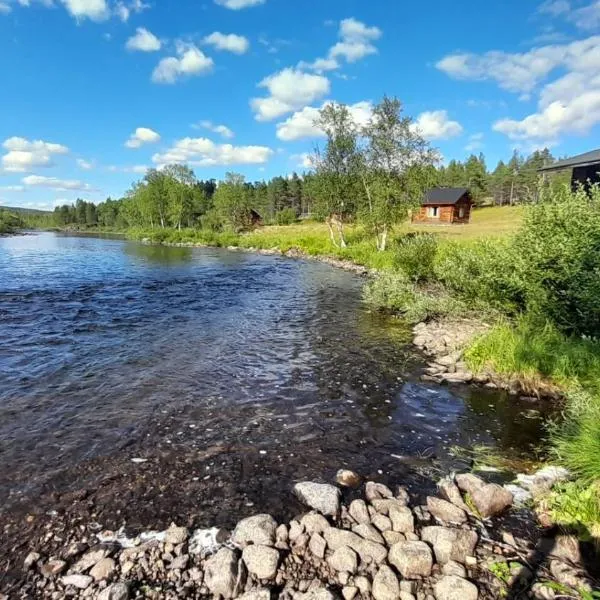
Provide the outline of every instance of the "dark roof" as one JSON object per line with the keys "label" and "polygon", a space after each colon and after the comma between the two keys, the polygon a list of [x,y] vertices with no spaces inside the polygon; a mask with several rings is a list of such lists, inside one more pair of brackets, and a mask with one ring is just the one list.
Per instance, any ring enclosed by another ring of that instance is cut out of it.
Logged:
{"label": "dark roof", "polygon": [[580,167],[589,166],[600,163],[600,148],[592,151],[559,161],[541,168],[538,171],[548,171],[561,170],[576,167]]}
{"label": "dark roof", "polygon": [[443,205],[456,204],[464,195],[468,193],[468,188],[434,188],[427,191],[422,204],[425,205]]}

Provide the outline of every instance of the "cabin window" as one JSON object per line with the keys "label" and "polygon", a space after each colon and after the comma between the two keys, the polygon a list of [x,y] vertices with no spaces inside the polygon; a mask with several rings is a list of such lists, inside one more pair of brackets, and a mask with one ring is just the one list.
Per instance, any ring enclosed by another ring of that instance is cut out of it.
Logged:
{"label": "cabin window", "polygon": [[465,214],[465,208],[461,206],[460,208],[459,206],[459,218],[464,218]]}
{"label": "cabin window", "polygon": [[439,207],[435,206],[431,206],[433,207],[428,207],[428,217],[431,218],[438,218],[439,216]]}

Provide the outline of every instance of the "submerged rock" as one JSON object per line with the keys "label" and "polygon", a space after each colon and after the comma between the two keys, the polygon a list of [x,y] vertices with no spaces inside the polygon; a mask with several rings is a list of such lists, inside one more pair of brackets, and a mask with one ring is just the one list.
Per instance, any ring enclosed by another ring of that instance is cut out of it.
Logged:
{"label": "submerged rock", "polygon": [[356,473],[350,470],[340,469],[336,475],[336,482],[340,485],[345,487],[356,488],[360,486],[361,482],[361,477]]}
{"label": "submerged rock", "polygon": [[325,515],[334,516],[340,511],[340,490],[333,485],[310,482],[302,482],[295,485],[294,492],[301,502]]}

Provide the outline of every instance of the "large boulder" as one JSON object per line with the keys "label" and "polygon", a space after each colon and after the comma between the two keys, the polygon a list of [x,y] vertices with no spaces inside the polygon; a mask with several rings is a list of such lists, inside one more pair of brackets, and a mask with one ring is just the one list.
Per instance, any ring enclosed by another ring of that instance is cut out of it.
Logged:
{"label": "large boulder", "polygon": [[438,526],[430,526],[424,528],[421,533],[422,540],[432,545],[437,562],[444,564],[451,560],[464,564],[467,557],[473,556],[478,539],[476,532],[470,530],[450,528]]}
{"label": "large boulder", "polygon": [[220,549],[217,553],[207,560],[205,564],[205,576],[204,581],[211,593],[215,596],[221,596],[227,600],[237,597],[240,593],[244,586],[246,577],[246,572],[244,564],[239,558],[237,552],[225,547]]}
{"label": "large boulder", "polygon": [[356,552],[347,546],[341,546],[334,551],[327,559],[327,561],[331,568],[339,572],[344,572],[352,574],[355,573],[358,567],[358,560]]}
{"label": "large boulder", "polygon": [[429,496],[427,499],[427,507],[429,512],[437,519],[445,523],[461,525],[467,521],[467,515],[465,511],[448,501],[438,498]]}
{"label": "large boulder", "polygon": [[260,579],[270,579],[275,577],[279,562],[279,552],[275,549],[269,546],[259,545],[250,545],[245,547],[242,553],[242,558],[246,566],[249,573]]}
{"label": "large boulder", "polygon": [[441,497],[464,511],[469,513],[469,510],[463,499],[458,487],[452,477],[445,477],[438,482],[438,487]]}
{"label": "large boulder", "polygon": [[362,538],[354,532],[331,527],[322,533],[330,549],[334,551],[343,546],[347,546],[357,552],[363,561],[368,562],[372,561],[380,565],[385,559],[387,555],[387,549],[382,545]]}
{"label": "large boulder", "polygon": [[319,512],[325,515],[335,516],[339,512],[340,506],[340,489],[332,485],[309,482],[302,482],[294,485],[294,492],[301,502]]}
{"label": "large boulder", "polygon": [[405,579],[413,579],[421,577],[428,577],[431,573],[433,563],[433,559],[431,551],[429,547],[425,542],[415,541],[403,541],[395,544],[391,547],[388,558],[389,561]]}
{"label": "large boulder", "polygon": [[372,591],[373,598],[376,600],[397,600],[400,595],[400,589],[398,579],[396,575],[391,568],[383,564],[379,569],[373,580]]}
{"label": "large boulder", "polygon": [[231,538],[233,543],[243,548],[250,544],[257,544],[269,546],[273,545],[275,541],[275,533],[277,528],[277,524],[273,517],[267,514],[261,514],[252,516],[239,521],[235,528]]}
{"label": "large boulder", "polygon": [[513,496],[511,492],[504,488],[496,484],[488,484],[474,490],[471,496],[474,505],[479,513],[483,518],[487,518],[495,516],[501,513],[512,505],[513,501]]}
{"label": "large boulder", "polygon": [[458,487],[463,493],[474,494],[472,493],[486,484],[482,479],[471,473],[464,473],[455,475],[455,480]]}
{"label": "large boulder", "polygon": [[436,600],[478,600],[478,589],[474,584],[467,580],[453,575],[445,576],[435,585],[434,590]]}

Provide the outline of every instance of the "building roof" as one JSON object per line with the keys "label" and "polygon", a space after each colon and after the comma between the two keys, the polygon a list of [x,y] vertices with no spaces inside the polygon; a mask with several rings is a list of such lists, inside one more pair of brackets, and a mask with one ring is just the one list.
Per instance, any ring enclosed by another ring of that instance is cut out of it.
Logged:
{"label": "building roof", "polygon": [[449,205],[456,204],[464,195],[468,193],[468,188],[432,188],[426,192],[422,205]]}
{"label": "building roof", "polygon": [[576,167],[591,166],[595,164],[600,164],[600,148],[592,151],[559,161],[539,169],[539,171],[544,171],[544,172],[561,170]]}

